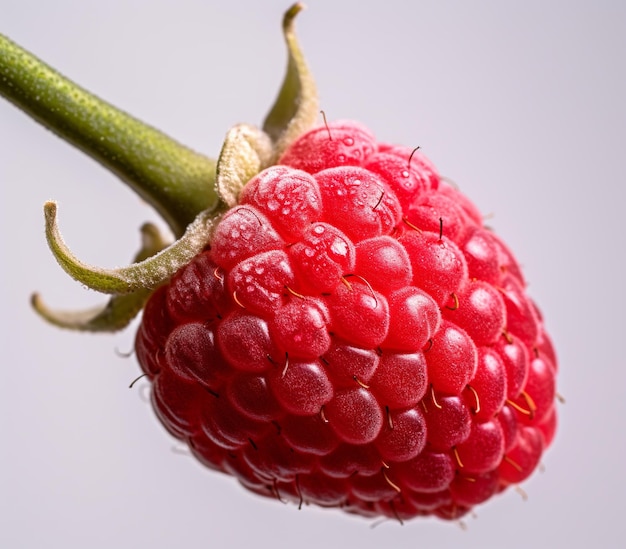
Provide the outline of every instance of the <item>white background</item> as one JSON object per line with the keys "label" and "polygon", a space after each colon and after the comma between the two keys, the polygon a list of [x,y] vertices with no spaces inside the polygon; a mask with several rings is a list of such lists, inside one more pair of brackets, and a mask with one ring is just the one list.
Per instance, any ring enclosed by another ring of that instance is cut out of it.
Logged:
{"label": "white background", "polygon": [[[370,126],[380,139],[418,146],[492,218],[488,221],[514,248],[530,282],[530,293],[542,307],[560,356],[559,392],[565,397],[557,440],[543,460],[545,469],[523,485],[528,502],[512,490],[479,508],[464,530],[454,523],[415,519],[403,527],[390,521],[372,529],[366,521],[337,512],[287,506],[250,495],[229,478],[205,470],[177,450],[145,402],[145,386],[127,387],[139,372],[134,357],[123,359],[115,353],[132,349],[134,328],[110,337],[66,333],[45,325],[28,308],[29,293],[39,289],[51,305],[73,307],[99,303],[100,298],[67,279],[45,247],[41,204],[50,197],[59,200],[61,226],[68,243],[84,260],[106,266],[126,263],[137,249],[139,224],[156,216],[108,173],[0,100],[1,350],[0,393],[0,546],[8,548],[243,547],[416,547],[620,547],[626,485],[624,320],[626,308],[624,256],[626,107],[626,4],[619,1],[326,1],[309,0],[309,9],[299,16],[300,37],[321,92],[322,106],[329,118],[355,118]],[[285,57],[279,22],[288,1],[110,0],[106,2],[0,0],[0,30],[87,88],[199,150],[215,156],[226,129],[240,121],[260,123],[282,79]]]}

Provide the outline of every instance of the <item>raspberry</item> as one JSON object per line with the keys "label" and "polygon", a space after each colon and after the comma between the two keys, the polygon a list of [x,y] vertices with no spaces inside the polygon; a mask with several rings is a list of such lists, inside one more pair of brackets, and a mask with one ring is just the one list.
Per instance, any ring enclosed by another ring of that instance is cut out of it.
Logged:
{"label": "raspberry", "polygon": [[[106,306],[78,314],[50,311],[36,296],[32,303],[44,318],[63,328],[109,332],[123,328],[143,307],[143,318],[136,336],[136,356],[151,384],[151,403],[160,422],[206,467],[235,477],[248,491],[270,498],[337,508],[367,517],[410,518],[429,515],[452,521],[532,474],[556,434],[556,355],[541,313],[529,296],[520,266],[504,242],[485,226],[476,205],[443,179],[421,151],[378,142],[370,130],[355,122],[341,121],[312,128],[319,109],[315,87],[295,37],[293,19],[303,6],[297,3],[284,14],[283,26],[289,57],[285,81],[261,129],[241,123],[229,131],[217,161],[199,155],[91,95],[0,36],[0,47],[12,54],[0,57],[5,86],[0,90],[42,122],[89,153],[123,179],[160,213],[178,239],[170,246],[149,223],[142,228],[142,248],[131,266],[113,269],[94,268],[75,258],[62,240],[56,222],[56,203],[45,205],[47,242],[62,267],[84,285],[112,296]],[[95,140],[93,127],[105,133]]]}
{"label": "raspberry", "polygon": [[200,462],[237,478],[244,487],[264,496],[344,509],[357,514],[404,519],[425,514],[454,520],[502,490],[530,476],[557,428],[554,404],[556,361],[537,309],[526,294],[524,280],[514,256],[494,234],[483,226],[474,204],[441,180],[427,158],[410,150],[376,143],[371,133],[358,124],[344,121],[313,129],[291,144],[277,164],[257,174],[242,190],[239,204],[225,214],[214,232],[210,246],[153,295],[146,308],[137,339],[138,358],[154,385],[153,404],[161,421],[173,435],[188,443]]}

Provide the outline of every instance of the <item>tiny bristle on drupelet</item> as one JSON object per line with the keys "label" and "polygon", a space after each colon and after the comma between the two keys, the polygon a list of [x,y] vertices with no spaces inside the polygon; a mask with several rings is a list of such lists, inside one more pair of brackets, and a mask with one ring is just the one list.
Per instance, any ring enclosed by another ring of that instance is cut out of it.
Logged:
{"label": "tiny bristle on drupelet", "polygon": [[316,127],[293,143],[276,165],[258,174],[244,187],[238,204],[223,216],[209,247],[151,296],[136,341],[138,359],[153,384],[152,404],[168,431],[188,444],[193,454],[208,467],[233,476],[248,490],[273,499],[338,508],[368,517],[386,517],[400,521],[423,515],[455,520],[508,487],[522,482],[536,469],[556,430],[555,391],[556,357],[539,311],[526,292],[526,282],[511,250],[484,224],[477,208],[460,191],[442,179],[421,150],[377,143],[371,132],[356,122],[342,121]]}

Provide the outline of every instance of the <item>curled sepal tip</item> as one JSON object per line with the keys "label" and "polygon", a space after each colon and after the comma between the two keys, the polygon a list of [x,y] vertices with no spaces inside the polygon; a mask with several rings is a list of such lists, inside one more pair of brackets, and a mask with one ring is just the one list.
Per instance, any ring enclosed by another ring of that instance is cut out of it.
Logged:
{"label": "curled sepal tip", "polygon": [[272,143],[268,135],[261,130],[253,126],[245,124],[239,124],[230,129],[226,136],[217,164],[216,179],[217,190],[221,200],[230,208],[237,204],[240,191],[251,178],[269,165],[272,159]]}
{"label": "curled sepal tip", "polygon": [[295,3],[285,14],[283,20],[283,30],[288,52],[288,62],[285,76],[277,98],[264,122],[263,129],[271,138],[274,144],[274,161],[276,161],[295,139],[314,125],[319,113],[319,105],[317,89],[298,42],[295,30],[295,16],[306,7],[301,3]]}
{"label": "curled sepal tip", "polygon": [[73,311],[55,310],[48,307],[37,293],[33,294],[31,298],[31,303],[34,309],[44,320],[58,327],[77,331],[100,332],[114,332],[124,329],[143,308],[151,293],[151,290],[141,290],[130,294],[112,297],[105,305],[81,311]]}
{"label": "curled sepal tip", "polygon": [[[85,310],[74,311],[56,310],[49,308],[37,292],[31,296],[31,303],[35,311],[45,320],[52,324],[62,328],[80,331],[99,332],[115,332],[121,330],[127,326],[143,308],[151,293],[152,289],[143,289],[132,293],[112,297],[106,304]],[[170,244],[164,238],[157,227],[150,223],[145,223],[141,228],[141,248],[134,258],[134,262],[140,262],[158,253]]]}
{"label": "curled sepal tip", "polygon": [[117,295],[129,294],[141,290],[155,288],[165,281],[181,267],[187,263],[207,245],[210,239],[212,228],[218,223],[218,217],[208,211],[200,213],[187,229],[181,238],[155,255],[126,267],[107,269],[87,265],[75,257],[63,240],[57,225],[57,205],[53,202],[47,202],[44,206],[46,235],[50,249],[62,268],[73,278],[89,288],[103,293]]}

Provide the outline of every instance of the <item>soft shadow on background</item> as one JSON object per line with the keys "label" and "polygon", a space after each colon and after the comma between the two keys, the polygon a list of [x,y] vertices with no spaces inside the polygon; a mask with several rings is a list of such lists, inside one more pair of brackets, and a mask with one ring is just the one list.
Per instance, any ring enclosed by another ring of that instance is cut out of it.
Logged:
{"label": "soft shadow on background", "polygon": [[[232,479],[204,470],[179,449],[151,415],[144,381],[127,388],[139,372],[135,359],[120,356],[133,347],[133,328],[114,336],[76,335],[45,326],[28,308],[29,293],[38,289],[52,306],[83,306],[99,303],[100,298],[67,278],[45,247],[41,204],[50,197],[58,200],[61,227],[70,246],[85,260],[107,266],[127,263],[138,247],[140,224],[157,217],[108,173],[0,100],[0,239],[3,361],[0,377],[0,547],[77,547],[334,547],[347,542],[362,549],[378,547],[618,547],[626,479],[624,434],[626,413],[624,355],[624,234],[626,111],[626,4],[618,1],[445,1],[325,2],[310,0],[298,23],[301,40],[320,88],[323,108],[329,118],[358,118],[383,140],[418,146],[490,216],[489,224],[510,243],[524,267],[530,291],[543,310],[560,357],[559,391],[567,400],[560,410],[560,428],[554,445],[543,460],[544,468],[523,485],[528,501],[512,490],[477,509],[464,531],[457,524],[417,519],[402,527],[390,521],[372,529],[366,521],[332,511],[286,506],[247,494]],[[237,121],[260,123],[282,79],[285,57],[279,22],[288,1],[121,1],[97,2],[0,0],[0,30],[87,88],[207,154],[217,155],[224,132]]]}

